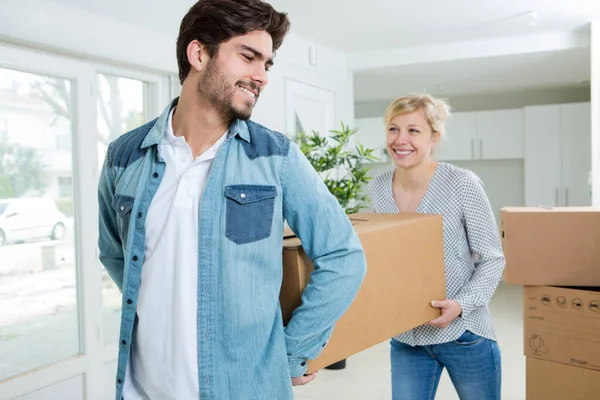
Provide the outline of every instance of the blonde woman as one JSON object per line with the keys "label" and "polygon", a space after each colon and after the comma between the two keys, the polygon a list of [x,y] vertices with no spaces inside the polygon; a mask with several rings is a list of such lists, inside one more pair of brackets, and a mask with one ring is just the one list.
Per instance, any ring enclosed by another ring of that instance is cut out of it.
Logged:
{"label": "blonde woman", "polygon": [[435,161],[432,154],[445,135],[444,124],[449,114],[449,104],[425,94],[411,94],[393,101],[386,111],[384,117],[387,134],[386,148],[395,165],[394,169],[376,176],[369,184],[369,194],[375,212],[382,213],[412,212],[443,215],[443,225],[447,299],[432,299],[432,306],[440,310],[440,316],[426,324],[393,338],[391,342],[392,387],[393,399],[428,400],[434,398],[442,371],[446,368],[461,400],[500,400],[501,388],[501,358],[488,306],[500,280],[505,264],[501,243],[495,218],[481,181],[473,172],[442,162]]}

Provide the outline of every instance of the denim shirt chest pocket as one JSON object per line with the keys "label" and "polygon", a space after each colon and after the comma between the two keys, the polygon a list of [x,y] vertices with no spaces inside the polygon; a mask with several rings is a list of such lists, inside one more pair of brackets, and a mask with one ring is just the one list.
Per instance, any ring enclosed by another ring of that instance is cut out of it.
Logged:
{"label": "denim shirt chest pocket", "polygon": [[117,214],[117,221],[119,233],[122,242],[125,243],[129,226],[129,223],[134,202],[134,197],[125,195],[120,195],[116,194],[112,201],[112,206],[115,210]]}
{"label": "denim shirt chest pocket", "polygon": [[272,185],[242,185],[231,185],[225,187],[226,207],[226,229],[225,234],[226,238],[239,245],[258,241],[266,238],[270,236],[272,226],[275,200],[277,193],[276,187]]}

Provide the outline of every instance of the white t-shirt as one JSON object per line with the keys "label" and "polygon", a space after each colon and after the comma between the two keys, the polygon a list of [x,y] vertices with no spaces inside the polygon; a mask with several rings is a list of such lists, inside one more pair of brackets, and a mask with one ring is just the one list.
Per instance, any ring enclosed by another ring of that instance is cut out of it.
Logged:
{"label": "white t-shirt", "polygon": [[190,148],[183,137],[174,137],[172,125],[173,109],[168,117],[167,130],[159,145],[161,155],[166,163],[164,176],[148,210],[145,229],[146,234],[145,253],[137,310],[139,320],[135,332],[123,390],[123,400],[197,400],[199,396],[197,344],[198,338],[197,316],[198,252],[198,217],[200,201],[217,151],[227,137],[227,132],[211,147],[193,161]]}

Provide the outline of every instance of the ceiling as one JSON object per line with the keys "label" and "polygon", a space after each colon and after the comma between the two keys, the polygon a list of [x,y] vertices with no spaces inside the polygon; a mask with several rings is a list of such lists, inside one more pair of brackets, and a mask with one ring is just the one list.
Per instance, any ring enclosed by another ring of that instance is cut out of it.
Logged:
{"label": "ceiling", "polygon": [[[588,48],[578,48],[569,50],[497,57],[466,59],[453,61],[401,66],[355,73],[354,81],[355,101],[370,101],[394,98],[403,93],[414,92],[426,92],[435,96],[461,95],[524,91],[532,89],[539,89],[581,86],[582,82],[590,78],[590,53]],[[589,85],[588,81],[582,85]]]}
{"label": "ceiling", "polygon": [[[576,30],[582,28],[592,20],[600,18],[600,2],[596,0],[424,0],[417,1],[395,0],[270,0],[276,8],[289,13],[293,31],[301,36],[342,52],[351,53],[381,49],[410,47],[514,35],[520,35],[550,31]],[[533,10],[538,11],[538,25],[531,27],[529,12]]]}
{"label": "ceiling", "polygon": [[[413,1],[405,0],[268,0],[276,9],[289,13],[292,33],[339,52],[354,55],[379,50],[435,46],[458,42],[555,32],[586,30],[591,20],[600,19],[600,0],[427,0]],[[589,79],[589,50],[576,49],[563,51],[513,56],[478,58],[425,64],[403,65],[383,70],[357,71],[355,79],[355,93],[357,102],[372,99],[387,99],[391,95],[410,90],[434,92],[438,84],[444,85],[444,93],[461,94],[576,85],[582,80]],[[194,1],[190,0],[151,1],[143,0],[51,0],[86,11],[164,33],[174,39],[177,35],[180,21]],[[531,10],[537,13],[537,23],[532,25]]]}
{"label": "ceiling", "polygon": [[[293,33],[340,52],[349,53],[380,49],[409,47],[513,35],[519,35],[549,31],[575,30],[581,28],[594,19],[600,19],[600,2],[595,0],[424,0],[417,1],[394,0],[268,0],[274,7],[289,14]],[[57,2],[132,24],[176,36],[180,21],[194,1],[188,0],[153,1],[142,0],[52,0]],[[533,10],[538,11],[538,25],[533,27],[529,25],[531,18],[526,14]]]}

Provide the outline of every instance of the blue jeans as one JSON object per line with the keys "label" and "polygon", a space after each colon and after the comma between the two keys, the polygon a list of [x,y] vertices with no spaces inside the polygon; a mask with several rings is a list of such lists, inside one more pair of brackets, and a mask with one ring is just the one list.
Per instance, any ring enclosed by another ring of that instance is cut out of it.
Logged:
{"label": "blue jeans", "polygon": [[452,342],[434,345],[412,347],[392,339],[391,344],[392,400],[434,400],[442,370],[447,367],[449,376],[461,400],[499,400],[501,396],[501,359],[499,347],[496,342],[466,331],[460,338]]}

